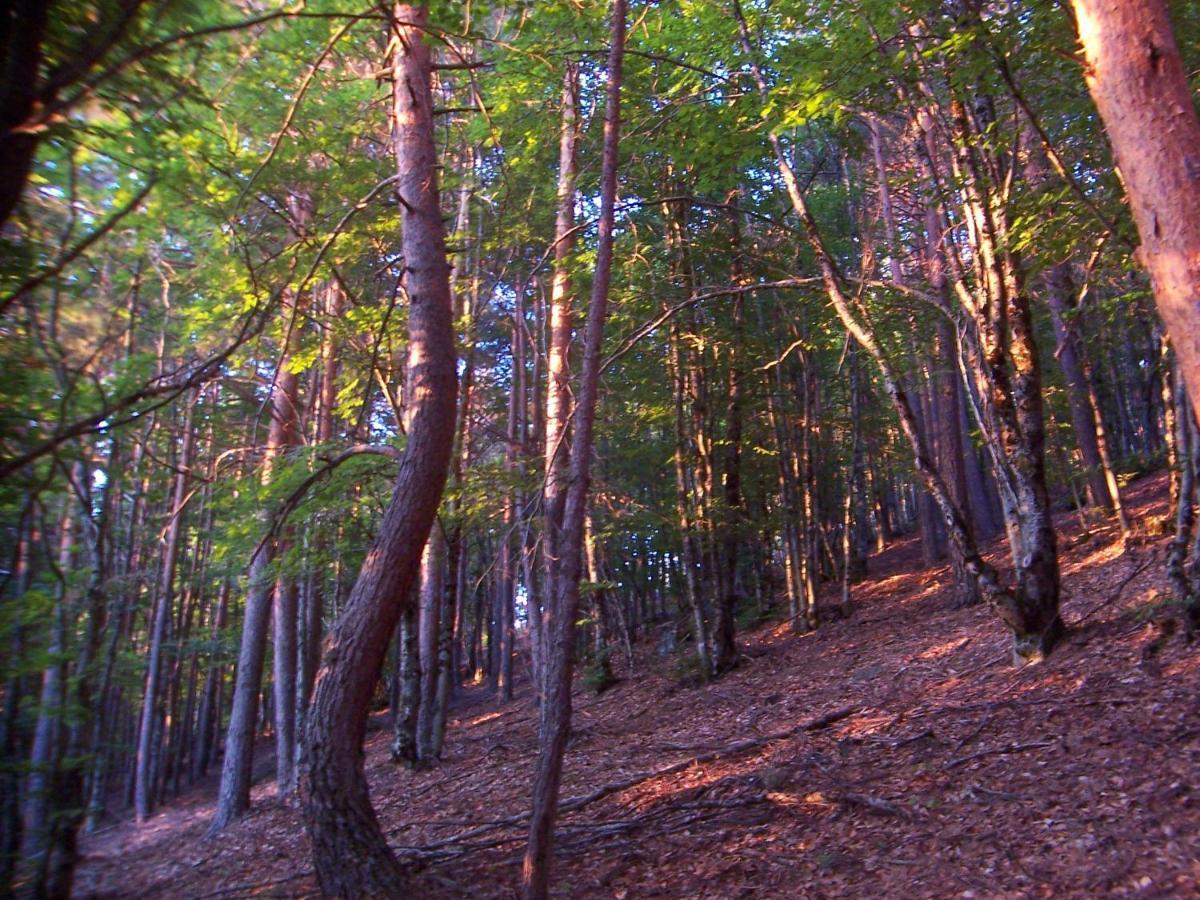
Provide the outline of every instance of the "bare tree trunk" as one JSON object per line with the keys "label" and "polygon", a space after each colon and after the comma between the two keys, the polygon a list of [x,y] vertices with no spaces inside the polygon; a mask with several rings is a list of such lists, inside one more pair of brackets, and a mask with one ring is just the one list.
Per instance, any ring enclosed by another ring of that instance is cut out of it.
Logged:
{"label": "bare tree trunk", "polygon": [[[542,534],[544,583],[548,590],[554,590],[553,574],[559,557],[557,541],[560,534],[570,455],[569,424],[571,416],[570,367],[569,355],[573,329],[572,305],[574,300],[570,266],[576,240],[574,224],[575,185],[578,165],[577,146],[579,136],[578,105],[578,67],[568,58],[564,64],[555,229],[554,266],[549,313],[549,330],[547,352],[547,384],[545,422],[543,500],[544,525]],[[537,610],[537,625],[531,613],[531,633],[536,634],[535,661],[539,697],[542,690],[540,672],[545,655],[541,618],[542,610]]]}
{"label": "bare tree trunk", "polygon": [[1196,305],[1200,292],[1200,165],[1196,155],[1200,142],[1200,127],[1183,63],[1173,35],[1166,0],[1132,0],[1120,4],[1104,0],[1072,0],[1087,64],[1084,73],[1109,137],[1141,239],[1140,257],[1150,274],[1157,303],[1175,348],[1194,409],[1200,409],[1200,330]]}
{"label": "bare tree trunk", "polygon": [[445,541],[439,525],[435,524],[426,543],[421,562],[418,615],[418,638],[420,661],[420,702],[417,727],[418,759],[426,766],[434,763],[435,725],[437,706],[440,654],[439,647],[442,628],[442,606],[444,601],[445,581],[443,566]]}
{"label": "bare tree trunk", "polygon": [[685,389],[684,360],[678,328],[673,324],[670,333],[670,357],[674,394],[675,450],[673,457],[676,482],[676,499],[681,545],[681,565],[683,569],[686,604],[691,614],[697,659],[703,679],[711,677],[712,665],[703,592],[697,582],[698,577],[699,555],[691,509],[691,492],[689,488],[686,459],[687,419],[684,410]]}
{"label": "bare tree trunk", "polygon": [[[744,336],[744,295],[738,292],[733,298],[727,389],[726,430],[722,461],[723,491],[720,520],[720,596],[716,605],[716,619],[714,623],[713,664],[716,675],[736,667],[738,657],[735,630],[735,616],[739,595],[737,583],[738,561],[742,520],[741,474],[743,373],[741,359]],[[742,257],[740,224],[735,215],[733,241],[734,260],[731,269],[731,281],[738,283],[744,278]],[[730,201],[737,201],[738,193],[734,192]]]}
{"label": "bare tree trunk", "polygon": [[153,809],[151,758],[155,749],[153,738],[157,728],[163,642],[174,595],[174,584],[184,507],[189,480],[192,450],[194,446],[193,419],[195,398],[188,405],[183,426],[182,447],[179,457],[162,556],[162,566],[151,628],[150,649],[137,751],[135,794],[136,815],[139,821],[147,820]]}
{"label": "bare tree trunk", "polygon": [[[311,589],[306,592],[303,622],[303,643],[300,649],[299,668],[299,734],[303,734],[303,728],[319,664],[325,612],[327,578],[323,570],[330,547],[328,532],[331,523],[319,521],[313,550],[323,569],[311,572]],[[315,439],[318,444],[326,444],[333,439],[337,388],[336,384],[339,370],[336,323],[340,316],[344,299],[340,284],[335,280],[327,283],[323,292],[325,321],[325,328],[321,344],[321,371]]]}
{"label": "bare tree trunk", "polygon": [[421,674],[419,640],[419,611],[416,603],[411,602],[402,614],[397,631],[396,648],[397,668],[392,696],[393,738],[391,749],[391,761],[403,763],[413,769],[418,763],[420,758],[418,728],[421,700]]}
{"label": "bare tree trunk", "polygon": [[[254,738],[259,712],[259,699],[274,589],[270,571],[275,547],[265,536],[250,562],[241,639],[216,812],[208,833],[216,834],[249,809]],[[276,459],[296,442],[298,376],[287,367],[298,337],[297,309],[289,294],[285,294],[284,309],[289,313],[284,324],[285,336],[272,394],[271,419],[260,479],[262,484],[269,485]],[[265,533],[270,526],[268,511],[262,510],[259,525]]]}
{"label": "bare tree trunk", "polygon": [[[223,677],[223,665],[219,658],[210,658],[198,716],[198,727],[193,754],[192,780],[197,781],[205,776],[212,757],[213,738],[220,722],[220,708],[218,700],[219,684]],[[212,618],[211,639],[215,644],[226,624],[229,594],[229,582],[227,578],[221,582],[216,610]]]}
{"label": "bare tree trunk", "polygon": [[460,545],[456,542],[447,542],[446,553],[446,564],[442,578],[444,582],[439,600],[441,604],[437,648],[438,676],[434,695],[427,758],[432,763],[440,759],[444,741],[448,709],[458,676],[458,672],[453,663],[453,651],[456,615],[458,608],[458,577]]}
{"label": "bare tree trunk", "polygon": [[72,599],[68,590],[68,578],[71,572],[75,538],[75,523],[70,508],[70,501],[66,499],[58,527],[59,544],[56,574],[59,580],[59,593],[55,605],[47,654],[49,662],[42,674],[39,709],[29,756],[29,773],[25,790],[25,815],[22,829],[25,837],[25,855],[32,869],[41,870],[45,864],[50,842],[50,820],[54,813],[51,806],[53,782],[60,755],[60,733],[64,716],[65,684],[67,674],[68,606]]}
{"label": "bare tree trunk", "polygon": [[593,426],[599,383],[602,341],[611,276],[620,130],[620,103],[625,32],[626,0],[613,0],[600,192],[600,208],[596,266],[588,312],[580,386],[577,395],[574,438],[570,459],[570,475],[560,535],[556,541],[558,561],[547,599],[550,615],[542,632],[548,646],[544,684],[545,691],[539,717],[539,752],[535,767],[529,837],[523,868],[523,894],[530,900],[541,900],[547,896],[563,758],[570,729],[572,676],[575,650],[575,622],[578,610],[584,524],[587,509]]}
{"label": "bare tree trunk", "polygon": [[303,810],[320,886],[326,894],[345,896],[392,896],[403,891],[405,872],[391,852],[370,802],[364,770],[363,742],[370,699],[397,622],[411,596],[421,552],[435,518],[453,450],[456,397],[456,377],[449,269],[437,188],[437,159],[432,118],[431,57],[424,35],[428,20],[426,7],[400,3],[392,13],[394,135],[402,222],[401,252],[406,264],[405,285],[409,299],[409,369],[411,418],[406,449],[398,471],[394,493],[343,612],[328,639],[311,706],[303,780]]}

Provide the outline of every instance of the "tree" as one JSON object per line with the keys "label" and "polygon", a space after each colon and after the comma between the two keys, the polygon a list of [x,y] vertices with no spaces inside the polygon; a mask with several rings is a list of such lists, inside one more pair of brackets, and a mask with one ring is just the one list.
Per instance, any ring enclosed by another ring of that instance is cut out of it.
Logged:
{"label": "tree", "polygon": [[1165,1],[1155,0],[1115,3],[1100,0],[1073,0],[1079,34],[1087,62],[1085,76],[1113,149],[1142,243],[1139,255],[1152,280],[1157,304],[1177,353],[1194,410],[1200,411],[1200,329],[1196,307],[1200,286],[1200,126],[1180,52],[1176,44]]}
{"label": "tree", "polygon": [[[547,896],[563,758],[569,736],[576,625],[583,565],[583,536],[588,509],[593,430],[601,365],[601,351],[612,269],[613,239],[620,142],[622,66],[624,56],[626,0],[612,0],[609,48],[596,263],[587,317],[581,373],[574,414],[574,434],[570,452],[569,478],[560,531],[551,544],[558,556],[548,583],[549,592],[541,632],[545,643],[543,692],[539,709],[539,751],[535,769],[529,837],[523,865],[523,890],[525,897],[538,900]],[[566,426],[558,421],[551,430],[561,434]]]}
{"label": "tree", "polygon": [[389,848],[370,802],[363,766],[363,742],[371,693],[380,674],[389,641],[406,604],[410,604],[422,550],[433,522],[447,475],[454,438],[456,382],[450,275],[437,188],[437,155],[433,132],[430,51],[427,41],[428,13],[426,7],[400,3],[391,10],[389,29],[392,71],[393,137],[397,168],[396,192],[402,208],[402,251],[405,262],[404,288],[409,304],[408,388],[411,401],[407,441],[390,502],[343,611],[328,639],[309,711],[303,767],[303,809],[321,889],[334,896],[383,896],[395,894],[405,875]]}

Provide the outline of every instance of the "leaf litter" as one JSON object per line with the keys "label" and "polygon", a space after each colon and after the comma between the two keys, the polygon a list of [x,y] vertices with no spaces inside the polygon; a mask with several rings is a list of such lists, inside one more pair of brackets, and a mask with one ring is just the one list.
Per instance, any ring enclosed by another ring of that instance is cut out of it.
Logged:
{"label": "leaf litter", "polygon": [[[679,682],[676,661],[640,647],[633,667],[617,660],[618,684],[598,697],[577,687],[574,730],[564,773],[554,881],[555,895],[585,897],[997,897],[1195,896],[1200,884],[1200,652],[1172,631],[1163,564],[1168,537],[1141,531],[1126,549],[1112,526],[1093,520],[1085,537],[1074,515],[1059,520],[1067,637],[1044,665],[1011,669],[1003,628],[986,608],[951,609],[946,565],[925,569],[916,538],[901,540],[870,561],[869,577],[854,588],[855,614],[800,637],[778,623],[741,636],[743,664],[719,681],[695,688]],[[484,687],[467,687],[456,704],[440,766],[414,773],[389,763],[386,712],[373,718],[365,754],[373,800],[389,840],[413,870],[408,896],[506,898],[518,893],[537,721],[526,681],[516,699],[498,708]],[[215,839],[203,836],[214,809],[215,779],[196,787],[141,826],[123,821],[85,838],[75,892],[82,897],[306,897],[318,895],[299,810],[275,797],[269,746],[259,750],[253,812]],[[1131,484],[1126,501],[1136,522],[1162,521],[1167,508],[1166,477],[1160,474]],[[990,557],[1002,566],[1002,546],[993,540]]]}

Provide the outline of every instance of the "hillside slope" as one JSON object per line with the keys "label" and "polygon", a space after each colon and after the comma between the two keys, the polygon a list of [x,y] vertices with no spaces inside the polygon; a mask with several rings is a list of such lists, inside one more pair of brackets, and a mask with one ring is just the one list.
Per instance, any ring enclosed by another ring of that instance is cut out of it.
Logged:
{"label": "hillside slope", "polygon": [[[743,637],[746,663],[718,683],[692,689],[678,684],[674,659],[644,659],[601,697],[580,691],[565,777],[556,884],[562,895],[630,897],[843,896],[1093,896],[1097,894],[1194,895],[1200,883],[1200,652],[1177,636],[1161,639],[1162,625],[1147,613],[1163,592],[1164,537],[1141,537],[1123,555],[1110,527],[1079,543],[1075,518],[1060,522],[1068,638],[1044,666],[1017,671],[1008,666],[1007,640],[987,609],[952,610],[946,605],[946,568],[921,570],[915,542],[900,543],[872,561],[870,579],[855,589],[856,615],[798,639],[777,624]],[[511,897],[518,883],[536,720],[526,693],[499,709],[477,689],[465,698],[448,733],[444,764],[434,772],[410,773],[388,763],[386,723],[381,717],[368,745],[368,767],[377,809],[396,846],[417,861],[414,896]],[[123,823],[85,841],[79,896],[199,897],[310,896],[316,892],[300,818],[265,782],[255,789],[255,813],[217,839],[202,839],[212,805],[209,795],[196,791],[142,827]],[[1165,478],[1160,475],[1131,485],[1128,503],[1140,523],[1166,513]]]}

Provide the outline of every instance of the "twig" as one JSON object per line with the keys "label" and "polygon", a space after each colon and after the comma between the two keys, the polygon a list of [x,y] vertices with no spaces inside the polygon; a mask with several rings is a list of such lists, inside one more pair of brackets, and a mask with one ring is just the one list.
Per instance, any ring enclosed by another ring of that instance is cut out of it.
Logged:
{"label": "twig", "polygon": [[992,717],[990,711],[983,719],[975,730],[960,740],[955,746],[953,752],[959,752],[969,743],[975,739],[987,726],[990,722]]}
{"label": "twig", "polygon": [[271,887],[314,875],[314,869],[305,869],[282,878],[270,881],[257,883],[249,883],[221,889],[213,892],[197,896],[194,900],[210,900],[241,895],[250,896],[257,895],[262,889]]}
{"label": "twig", "polygon": [[878,814],[904,818],[908,818],[906,811],[890,801],[868,795],[856,793],[841,793],[834,798],[840,802],[849,805],[859,806]]}
{"label": "twig", "polygon": [[1126,587],[1156,559],[1152,554],[1122,580],[1111,594],[1084,615],[1075,623],[1075,627],[1081,625],[1102,608],[1116,602],[1120,597]]}
{"label": "twig", "polygon": [[1047,742],[1034,742],[1023,744],[1014,744],[1001,747],[987,749],[973,754],[948,761],[943,767],[944,771],[954,768],[973,760],[991,755],[1015,753],[1036,749],[1051,747],[1055,745],[1054,741]]}
{"label": "twig", "polygon": [[[643,772],[625,779],[607,783],[589,793],[560,801],[559,814],[573,812],[612,794],[621,792],[650,780],[667,776],[691,767],[749,751],[773,742],[795,736],[802,733],[821,730],[858,712],[858,707],[851,706],[837,709],[792,728],[751,739],[744,740],[647,772]],[[491,822],[450,837],[416,848],[403,848],[409,852],[429,853],[444,848],[461,844],[469,839],[480,836],[498,828],[520,825],[528,821],[529,813],[525,812]]]}

